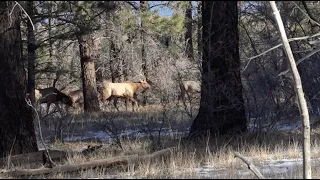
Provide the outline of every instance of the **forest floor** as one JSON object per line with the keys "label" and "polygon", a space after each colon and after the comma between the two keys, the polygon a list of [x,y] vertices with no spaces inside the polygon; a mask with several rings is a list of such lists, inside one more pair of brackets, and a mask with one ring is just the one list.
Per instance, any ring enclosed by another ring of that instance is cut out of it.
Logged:
{"label": "forest floor", "polygon": [[[149,161],[137,164],[129,164],[125,166],[117,166],[110,168],[102,168],[92,169],[75,173],[66,173],[52,174],[44,178],[95,178],[99,179],[122,178],[130,179],[135,178],[207,178],[230,179],[243,178],[256,178],[245,163],[234,156],[234,152],[238,152],[249,159],[266,178],[302,178],[302,147],[301,122],[297,121],[277,124],[256,127],[257,119],[252,120],[249,125],[249,132],[241,136],[218,139],[207,139],[197,142],[190,142],[185,139],[197,111],[195,107],[191,112],[187,109],[167,107],[162,108],[150,107],[142,109],[138,112],[108,112],[95,115],[73,114],[50,116],[41,120],[42,132],[47,148],[57,150],[69,150],[81,152],[89,146],[102,145],[106,149],[112,149],[117,151],[100,151],[87,157],[79,155],[69,157],[63,164],[75,164],[118,156],[137,154],[147,154],[151,152],[169,147],[176,147],[168,161]],[[312,159],[312,178],[320,178],[320,150],[319,145],[320,131],[315,128],[312,131],[311,143]],[[43,150],[43,144],[38,137],[38,148]],[[23,166],[17,167],[10,167],[23,170]],[[36,132],[39,136],[39,128]]]}

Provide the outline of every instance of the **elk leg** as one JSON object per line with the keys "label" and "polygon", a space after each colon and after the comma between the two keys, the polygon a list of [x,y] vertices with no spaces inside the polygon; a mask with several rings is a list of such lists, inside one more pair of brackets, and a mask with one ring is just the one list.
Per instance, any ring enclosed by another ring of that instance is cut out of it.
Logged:
{"label": "elk leg", "polygon": [[46,113],[48,114],[51,103],[47,103],[47,109]]}
{"label": "elk leg", "polygon": [[[68,114],[69,112],[70,107],[69,105],[65,105],[65,109]],[[73,106],[71,106],[72,108],[77,109],[74,107],[72,107],[76,105],[75,104],[74,102]]]}
{"label": "elk leg", "polygon": [[132,102],[132,111],[134,111],[134,105],[135,105],[134,101],[130,101]]}
{"label": "elk leg", "polygon": [[113,98],[114,102],[113,103],[118,112],[119,112],[119,110],[117,106],[117,102],[118,98]]}
{"label": "elk leg", "polygon": [[55,104],[55,105],[60,114],[62,113],[62,111],[57,101]]}
{"label": "elk leg", "polygon": [[[140,106],[140,101],[138,101],[138,97],[137,96],[139,95],[135,94],[134,93],[133,98],[136,100],[138,109]],[[135,103],[132,101],[132,105],[133,107]]]}
{"label": "elk leg", "polygon": [[131,102],[132,100],[132,105],[133,105],[132,108],[133,112],[134,110],[134,105],[133,104],[135,104],[137,108],[137,111],[139,107],[138,106],[138,102],[132,97],[130,97]]}
{"label": "elk leg", "polygon": [[178,102],[179,104],[180,100],[184,103],[185,103],[185,90],[184,92],[183,88],[178,96]]}
{"label": "elk leg", "polygon": [[125,98],[125,99],[126,113],[128,110],[128,102],[129,98]]}
{"label": "elk leg", "polygon": [[78,108],[77,112],[79,113],[80,111],[81,113],[84,108],[84,106],[83,102],[79,102],[78,107]]}

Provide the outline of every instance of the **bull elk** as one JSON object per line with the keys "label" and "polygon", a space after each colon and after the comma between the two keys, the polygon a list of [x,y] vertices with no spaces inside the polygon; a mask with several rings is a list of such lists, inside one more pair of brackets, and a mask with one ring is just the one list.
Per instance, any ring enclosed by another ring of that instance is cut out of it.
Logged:
{"label": "bull elk", "polygon": [[102,103],[103,103],[108,100],[114,100],[114,105],[118,112],[119,110],[117,106],[117,102],[118,98],[125,99],[126,111],[128,110],[127,106],[129,105],[127,104],[129,100],[132,102],[132,111],[134,111],[134,107],[135,105],[138,109],[137,95],[140,93],[144,93],[145,92],[151,87],[152,83],[150,80],[147,79],[139,82],[128,82],[116,83],[108,82],[105,80],[103,80],[101,98]]}
{"label": "bull elk", "polygon": [[190,95],[189,93],[200,93],[201,91],[201,83],[197,81],[183,81],[179,83],[180,90],[180,94],[178,96],[178,103],[181,99],[182,100],[184,104],[185,102],[185,95],[187,94],[188,98]]}
{"label": "bull elk", "polygon": [[53,103],[59,108],[58,103],[62,103],[72,107],[74,107],[71,97],[61,92],[55,88],[53,87],[48,87],[50,88],[39,89],[35,89],[35,98],[36,102],[41,103],[39,104],[46,103],[47,105],[47,115],[49,110],[51,104]]}

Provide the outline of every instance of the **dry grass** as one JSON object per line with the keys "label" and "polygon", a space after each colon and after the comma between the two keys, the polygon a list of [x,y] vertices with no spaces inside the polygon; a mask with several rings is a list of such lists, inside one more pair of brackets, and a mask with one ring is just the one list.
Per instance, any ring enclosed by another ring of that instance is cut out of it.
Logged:
{"label": "dry grass", "polygon": [[[47,178],[56,178],[58,179],[65,178],[125,178],[129,179],[134,178],[185,178],[189,179],[194,178],[256,178],[253,174],[240,159],[234,157],[233,151],[236,151],[249,158],[256,166],[261,168],[263,164],[273,164],[270,162],[285,159],[302,158],[301,147],[301,142],[298,134],[289,136],[285,134],[274,132],[263,136],[259,134],[248,133],[240,138],[235,137],[223,140],[203,140],[198,143],[193,143],[180,139],[163,138],[162,143],[164,147],[169,147],[176,146],[169,159],[159,159],[151,161],[147,161],[110,168],[101,168],[91,169],[74,173],[55,174],[44,177]],[[106,148],[89,156],[85,156],[78,154],[69,157],[64,164],[79,164],[89,161],[108,158],[116,156],[134,154],[143,154],[150,153],[152,142],[146,139],[137,139],[135,140],[122,140],[123,148],[120,154],[115,154],[111,149],[118,149],[114,146],[109,144],[104,144]],[[290,168],[285,172],[276,173],[261,171],[267,178],[302,178],[302,164]],[[68,148],[76,149],[87,145],[91,143],[64,143],[64,149]],[[312,149],[314,158],[318,157],[319,141],[314,135]],[[317,165],[313,166],[313,177],[320,177],[320,173],[317,173],[319,169]],[[213,171],[206,176],[205,169],[205,167]]]}
{"label": "dry grass", "polygon": [[[302,178],[302,164],[295,165],[283,171],[276,172],[267,166],[275,163],[284,159],[295,159],[302,158],[302,137],[299,131],[293,132],[275,132],[247,133],[240,136],[228,136],[217,139],[203,139],[193,142],[188,141],[180,137],[165,136],[161,136],[160,140],[161,144],[155,143],[159,137],[154,135],[153,139],[146,137],[126,137],[120,138],[121,148],[118,144],[103,142],[70,142],[62,143],[56,142],[52,145],[55,149],[70,150],[80,150],[84,149],[89,145],[93,145],[103,144],[104,148],[87,156],[80,154],[75,154],[69,157],[66,161],[60,164],[73,165],[95,160],[99,160],[124,155],[141,154],[147,154],[155,150],[159,150],[168,147],[176,147],[168,159],[159,159],[108,168],[98,168],[72,173],[53,174],[45,176],[45,178],[104,178],[124,178],[128,179],[135,178],[184,178],[188,179],[199,178],[229,178],[233,179],[240,178],[256,178],[253,174],[241,160],[234,157],[233,151],[236,151],[245,156],[255,164],[267,178]],[[191,122],[192,118],[186,122],[186,116],[179,112],[184,110],[171,107],[171,105],[163,111],[155,111],[159,106],[141,108],[142,110],[138,112],[110,112],[91,115],[74,115],[73,118],[79,121],[82,127],[78,127],[79,131],[88,126],[85,122],[91,121],[97,123],[100,128],[105,125],[116,126],[118,131],[144,123],[154,124],[154,127],[158,127],[164,122],[173,125],[181,126]],[[319,130],[313,128],[312,135],[312,158],[320,158]],[[315,161],[313,167],[313,178],[320,177],[319,162]],[[18,169],[23,167],[12,167]]]}

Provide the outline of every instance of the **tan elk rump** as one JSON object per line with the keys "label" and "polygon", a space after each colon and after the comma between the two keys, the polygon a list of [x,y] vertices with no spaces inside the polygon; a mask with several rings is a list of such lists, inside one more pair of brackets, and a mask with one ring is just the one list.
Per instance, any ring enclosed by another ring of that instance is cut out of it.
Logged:
{"label": "tan elk rump", "polygon": [[201,83],[197,81],[183,81],[179,83],[180,90],[180,94],[178,96],[178,101],[182,100],[183,102],[184,104],[185,102],[185,96],[187,95],[189,98],[191,94],[200,93],[201,91]]}
{"label": "tan elk rump", "polygon": [[138,82],[130,82],[114,83],[104,80],[102,84],[102,88],[101,99],[102,103],[107,102],[105,101],[114,99],[114,104],[115,108],[119,111],[118,107],[117,106],[117,102],[118,98],[125,99],[126,110],[128,110],[127,105],[128,107],[128,101],[132,101],[132,111],[134,111],[134,106],[138,107],[137,96],[139,93],[143,93],[148,90],[151,86],[152,82],[148,80],[146,80]]}
{"label": "tan elk rump", "polygon": [[83,91],[79,89],[80,90],[68,90],[64,92],[66,95],[70,96],[74,106],[74,108],[81,109],[83,109],[84,99],[83,95]]}

